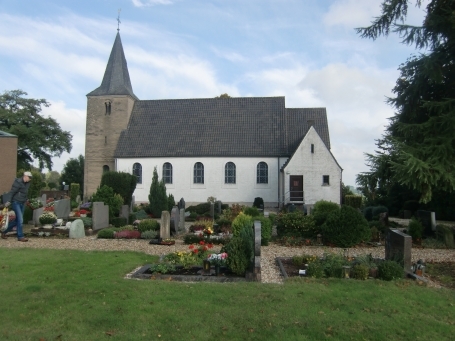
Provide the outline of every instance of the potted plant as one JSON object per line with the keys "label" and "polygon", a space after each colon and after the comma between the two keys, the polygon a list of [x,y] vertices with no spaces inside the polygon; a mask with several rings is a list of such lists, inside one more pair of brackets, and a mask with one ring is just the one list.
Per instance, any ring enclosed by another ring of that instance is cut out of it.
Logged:
{"label": "potted plant", "polygon": [[46,228],[50,228],[52,224],[56,223],[57,219],[57,216],[52,212],[48,211],[44,211],[40,216],[39,219],[40,223]]}

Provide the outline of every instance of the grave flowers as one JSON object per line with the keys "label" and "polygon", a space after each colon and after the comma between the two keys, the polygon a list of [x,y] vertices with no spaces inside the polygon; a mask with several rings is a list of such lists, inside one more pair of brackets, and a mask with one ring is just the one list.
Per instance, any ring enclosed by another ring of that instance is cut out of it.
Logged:
{"label": "grave flowers", "polygon": [[41,201],[39,199],[35,198],[31,199],[30,199],[27,204],[32,210],[34,210],[43,206]]}
{"label": "grave flowers", "polygon": [[57,220],[57,216],[52,212],[48,211],[44,211],[39,217],[39,222],[43,225],[50,225],[54,224]]}
{"label": "grave flowers", "polygon": [[210,254],[207,258],[207,259],[210,263],[216,267],[217,266],[221,266],[225,265],[226,261],[227,257],[228,259],[228,254],[224,252],[224,253],[215,254]]}

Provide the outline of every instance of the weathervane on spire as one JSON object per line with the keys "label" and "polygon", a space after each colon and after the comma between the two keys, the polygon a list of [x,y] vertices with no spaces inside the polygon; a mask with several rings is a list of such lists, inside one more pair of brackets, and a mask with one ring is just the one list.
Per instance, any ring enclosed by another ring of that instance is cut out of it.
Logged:
{"label": "weathervane on spire", "polygon": [[117,31],[119,32],[119,26],[121,22],[120,19],[120,15],[121,9],[118,9],[118,18],[117,19],[118,23],[118,27]]}

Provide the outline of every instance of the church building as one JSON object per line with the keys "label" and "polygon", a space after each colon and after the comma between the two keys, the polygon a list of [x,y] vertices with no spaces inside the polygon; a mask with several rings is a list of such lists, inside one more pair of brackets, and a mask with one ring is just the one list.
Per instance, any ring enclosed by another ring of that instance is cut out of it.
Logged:
{"label": "church building", "polygon": [[326,108],[285,108],[285,97],[251,97],[141,100],[134,94],[119,33],[117,33],[101,85],[87,95],[87,107],[84,194],[87,198],[97,191],[103,172],[113,170],[132,173],[137,176],[137,186],[134,194],[136,202],[147,202],[154,168],[166,185],[167,194],[172,194],[177,201],[183,197],[187,204],[206,202],[208,197],[214,197],[224,203],[237,203],[251,206],[256,197],[262,197],[266,207],[275,207],[290,204],[313,204],[320,199],[340,203],[341,193],[342,169],[331,152]]}

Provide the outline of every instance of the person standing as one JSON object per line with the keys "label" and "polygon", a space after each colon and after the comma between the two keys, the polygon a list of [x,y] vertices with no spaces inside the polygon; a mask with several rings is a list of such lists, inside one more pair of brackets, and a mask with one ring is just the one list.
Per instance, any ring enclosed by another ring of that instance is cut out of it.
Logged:
{"label": "person standing", "polygon": [[[17,235],[18,241],[25,242],[29,240],[24,237],[23,230],[23,218],[25,206],[25,202],[27,201],[27,196],[32,176],[31,172],[26,171],[21,178],[16,178],[13,183],[11,191],[9,192],[12,210],[15,212],[16,217],[14,220],[10,221],[6,230],[1,233],[1,239],[7,239],[6,234],[12,230],[15,225],[17,228]],[[4,205],[8,206],[10,203],[8,202]]]}

